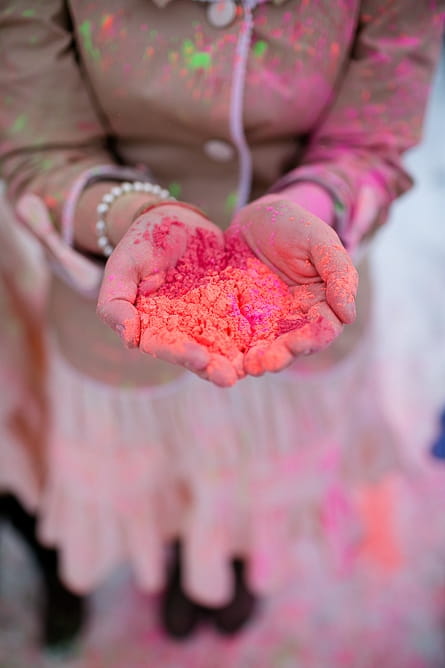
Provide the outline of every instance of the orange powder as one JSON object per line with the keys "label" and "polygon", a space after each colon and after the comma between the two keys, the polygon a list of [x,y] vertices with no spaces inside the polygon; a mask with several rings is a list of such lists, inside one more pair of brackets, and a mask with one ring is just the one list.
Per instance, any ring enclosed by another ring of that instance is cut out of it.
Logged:
{"label": "orange powder", "polygon": [[[148,329],[160,340],[174,345],[175,341],[193,340],[207,347],[211,351],[233,359],[241,352],[245,352],[255,343],[275,340],[280,334],[297,329],[307,323],[308,319],[287,285],[263,263],[255,257],[243,240],[232,233],[225,236],[225,248],[221,248],[215,234],[206,230],[198,229],[190,236],[185,252],[174,268],[168,269],[165,282],[156,293],[145,295],[141,284],[135,304],[141,315],[142,333]],[[179,223],[165,219],[152,234],[154,245],[160,248],[165,246],[169,225]]]}

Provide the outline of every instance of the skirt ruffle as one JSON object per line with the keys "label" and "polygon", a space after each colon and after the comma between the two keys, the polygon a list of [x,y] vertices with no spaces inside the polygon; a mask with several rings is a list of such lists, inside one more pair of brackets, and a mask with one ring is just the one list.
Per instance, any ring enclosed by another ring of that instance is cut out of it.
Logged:
{"label": "skirt ruffle", "polygon": [[[270,593],[285,585],[294,572],[296,547],[307,545],[329,569],[343,571],[369,542],[369,553],[386,564],[388,555],[381,555],[366,535],[374,520],[363,493],[400,468],[400,458],[392,432],[380,409],[377,373],[370,362],[368,341],[363,339],[354,352],[330,370],[306,375],[293,370],[260,378],[246,378],[231,389],[220,389],[188,373],[165,386],[131,389],[112,387],[85,377],[67,364],[54,344],[50,344],[50,404],[53,410],[50,425],[48,478],[41,510],[41,538],[61,550],[63,576],[71,587],[82,592],[92,589],[122,561],[131,561],[140,586],[149,591],[158,591],[164,584],[165,547],[174,539],[182,540],[186,591],[198,601],[216,606],[228,600],[232,589],[230,561],[235,555],[247,558],[249,583],[258,594]],[[345,404],[352,419],[344,420]],[[388,521],[387,534],[394,530]]]}
{"label": "skirt ruffle", "polygon": [[43,356],[42,315],[47,283],[47,275],[37,243],[17,223],[5,201],[0,183],[0,416],[0,493],[11,493],[18,497],[30,512],[38,507],[44,464],[44,455],[41,440],[46,409],[43,388],[42,372],[44,364]]}

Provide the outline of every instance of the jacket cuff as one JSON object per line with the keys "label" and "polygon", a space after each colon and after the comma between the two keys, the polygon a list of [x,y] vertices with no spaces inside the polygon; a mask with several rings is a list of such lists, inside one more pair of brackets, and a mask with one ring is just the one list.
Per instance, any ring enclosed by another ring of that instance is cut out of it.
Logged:
{"label": "jacket cuff", "polygon": [[103,262],[85,256],[73,248],[74,234],[74,219],[77,203],[83,191],[92,183],[105,180],[128,181],[150,181],[150,175],[148,171],[141,169],[116,166],[111,164],[96,166],[83,171],[75,180],[69,191],[62,208],[61,235],[55,229],[51,219],[50,213],[43,199],[32,193],[24,194],[17,203],[15,209],[18,216],[42,247],[52,271],[70,287],[88,298],[97,298],[103,274]]}
{"label": "jacket cuff", "polygon": [[86,170],[81,173],[74,182],[67,195],[62,209],[61,226],[62,237],[66,244],[72,247],[74,240],[74,220],[77,204],[80,197],[85,189],[95,183],[106,180],[119,181],[139,181],[150,182],[152,179],[150,172],[144,168],[134,168],[115,165],[99,165]]}

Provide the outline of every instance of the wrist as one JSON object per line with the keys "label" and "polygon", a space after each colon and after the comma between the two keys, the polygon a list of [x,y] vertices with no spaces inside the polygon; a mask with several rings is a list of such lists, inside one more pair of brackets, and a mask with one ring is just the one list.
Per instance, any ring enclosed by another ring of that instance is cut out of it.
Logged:
{"label": "wrist", "polygon": [[138,211],[145,207],[158,202],[159,198],[155,195],[147,193],[127,193],[114,202],[107,215],[107,234],[109,239],[113,246],[116,246],[132,224]]}
{"label": "wrist", "polygon": [[277,193],[272,194],[275,197],[279,197],[287,199],[300,206],[316,216],[332,227],[335,221],[335,207],[332,198],[326,189],[316,183],[310,182],[298,182],[287,187]]}
{"label": "wrist", "polygon": [[[74,238],[76,246],[91,253],[98,253],[96,224],[97,220],[97,207],[107,193],[116,185],[116,181],[103,181],[92,185],[85,190],[79,199],[76,209],[74,221]],[[152,195],[145,193],[130,192],[124,195],[116,201],[108,213],[107,220],[107,233],[114,246],[119,241],[130,225],[134,211],[144,203],[148,203]]]}
{"label": "wrist", "polygon": [[[180,215],[183,219],[184,215],[190,216],[189,212],[210,221],[207,215],[201,209],[194,205],[186,202],[174,200],[175,201],[167,200],[156,200],[153,202],[145,202],[136,212],[132,219],[132,222],[145,215],[156,210],[156,215],[158,215],[158,209],[162,208],[161,215],[171,214]],[[165,208],[169,209],[166,213]]]}
{"label": "wrist", "polygon": [[[85,251],[96,254],[100,252],[98,244],[98,231],[97,227],[98,217],[98,205],[104,201],[104,197],[109,194],[118,184],[114,181],[102,181],[93,184],[82,193],[77,204],[74,219],[74,237],[75,245]],[[134,218],[134,214],[143,207],[159,201],[159,194],[145,191],[133,190],[129,192],[123,192],[109,204],[105,215],[106,235],[112,248],[120,241],[130,226]]]}

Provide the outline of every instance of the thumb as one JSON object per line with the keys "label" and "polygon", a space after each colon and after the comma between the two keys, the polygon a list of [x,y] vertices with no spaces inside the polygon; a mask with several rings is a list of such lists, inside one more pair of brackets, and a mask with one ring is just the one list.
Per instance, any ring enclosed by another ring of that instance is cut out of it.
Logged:
{"label": "thumb", "polygon": [[138,347],[140,336],[140,317],[134,305],[136,299],[139,280],[138,268],[128,259],[126,255],[115,251],[110,257],[106,265],[98,299],[97,310],[99,317],[117,333],[128,347]]}
{"label": "thumb", "polygon": [[117,297],[105,302],[98,302],[97,313],[101,319],[117,333],[128,348],[133,348],[139,346],[140,334],[140,316],[133,304],[123,299]]}
{"label": "thumb", "polygon": [[326,286],[326,298],[329,305],[341,321],[346,324],[350,324],[355,320],[356,314],[355,300],[358,287],[358,274],[349,255],[334,232],[335,237],[325,243],[316,243],[311,248],[311,258],[316,269]]}

